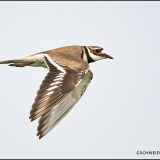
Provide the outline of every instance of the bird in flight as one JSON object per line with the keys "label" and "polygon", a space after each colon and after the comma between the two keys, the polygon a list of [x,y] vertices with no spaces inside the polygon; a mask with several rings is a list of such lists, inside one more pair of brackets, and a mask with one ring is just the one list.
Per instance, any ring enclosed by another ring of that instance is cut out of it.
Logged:
{"label": "bird in flight", "polygon": [[98,60],[109,58],[109,59],[113,59],[112,57],[105,53],[103,48],[98,46],[80,46],[74,45],[72,46],[68,46],[42,52],[30,55],[22,58],[4,61],[0,61],[0,64],[9,64],[9,66],[22,67],[28,66],[39,67],[43,67],[48,69],[49,71],[42,83],[37,93],[37,95],[31,109],[29,118],[33,121],[39,118],[39,124],[37,130],[38,131],[37,136],[39,136],[39,139],[46,135],[50,131],[55,127],[57,123],[64,118],[67,113],[71,110],[81,97],[92,79],[93,75],[89,68],[89,63],[94,62]]}

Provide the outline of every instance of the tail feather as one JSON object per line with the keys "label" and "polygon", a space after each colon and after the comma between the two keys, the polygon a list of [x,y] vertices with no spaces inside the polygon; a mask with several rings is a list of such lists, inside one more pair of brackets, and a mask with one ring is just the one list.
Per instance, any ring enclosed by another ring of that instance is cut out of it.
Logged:
{"label": "tail feather", "polygon": [[0,61],[0,64],[4,64],[17,63],[23,63],[25,61],[21,60],[8,60],[4,61]]}
{"label": "tail feather", "polygon": [[16,59],[7,60],[3,61],[0,61],[0,64],[8,64],[9,66],[22,67],[28,66],[37,67],[45,67],[46,69],[46,66],[41,58],[42,55],[35,56],[34,54],[33,56],[31,55],[29,56]]}
{"label": "tail feather", "polygon": [[12,60],[0,61],[0,64],[8,64],[10,66],[21,67],[28,66],[29,64],[29,66],[33,64],[35,62],[33,61],[29,60],[31,61],[24,59],[20,59],[18,60],[17,58],[16,60]]}

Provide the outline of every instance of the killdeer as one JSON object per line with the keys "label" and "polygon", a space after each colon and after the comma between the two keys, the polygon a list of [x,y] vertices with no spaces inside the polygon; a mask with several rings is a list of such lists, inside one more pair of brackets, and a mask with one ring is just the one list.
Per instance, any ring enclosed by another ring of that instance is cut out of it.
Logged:
{"label": "killdeer", "polygon": [[39,118],[39,124],[37,130],[38,131],[37,136],[39,136],[39,139],[46,135],[50,130],[54,128],[59,121],[67,114],[78,101],[81,97],[92,79],[93,75],[89,68],[89,63],[99,60],[107,58],[114,59],[105,53],[102,47],[96,46],[67,46],[59,48],[38,53],[17,59],[9,60],[5,61],[1,61],[0,64],[9,64],[9,66],[21,67],[28,66],[39,67],[43,67],[48,68],[49,71],[42,83],[39,90],[38,89],[37,95],[31,109],[30,113],[30,117],[31,121],[35,120],[35,119]]}

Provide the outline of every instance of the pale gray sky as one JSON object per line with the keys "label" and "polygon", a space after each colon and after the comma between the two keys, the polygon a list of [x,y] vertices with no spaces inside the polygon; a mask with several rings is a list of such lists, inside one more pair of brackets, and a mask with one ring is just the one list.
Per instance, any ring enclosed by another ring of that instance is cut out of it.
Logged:
{"label": "pale gray sky", "polygon": [[40,140],[36,136],[37,121],[32,123],[28,120],[30,109],[40,84],[48,70],[41,68],[12,68],[5,65],[0,65],[0,71],[1,75],[0,82],[0,97],[1,101],[0,110],[0,124],[1,128],[0,137],[0,158],[155,158],[158,156],[139,156],[135,154],[139,150],[160,150],[159,139],[160,141],[160,52],[160,2],[0,2],[0,60],[3,60],[20,57],[26,55],[67,45],[99,45],[105,48],[115,60],[104,60],[91,64],[91,70],[93,71],[94,77],[86,92],[82,98],[71,111],[47,136]]}

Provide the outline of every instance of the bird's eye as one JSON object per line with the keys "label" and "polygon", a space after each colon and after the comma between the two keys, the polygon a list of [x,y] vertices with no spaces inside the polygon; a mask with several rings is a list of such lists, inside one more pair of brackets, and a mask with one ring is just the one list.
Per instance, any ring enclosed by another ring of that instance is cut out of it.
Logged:
{"label": "bird's eye", "polygon": [[96,52],[100,52],[104,49],[102,48],[98,48],[97,47]]}

